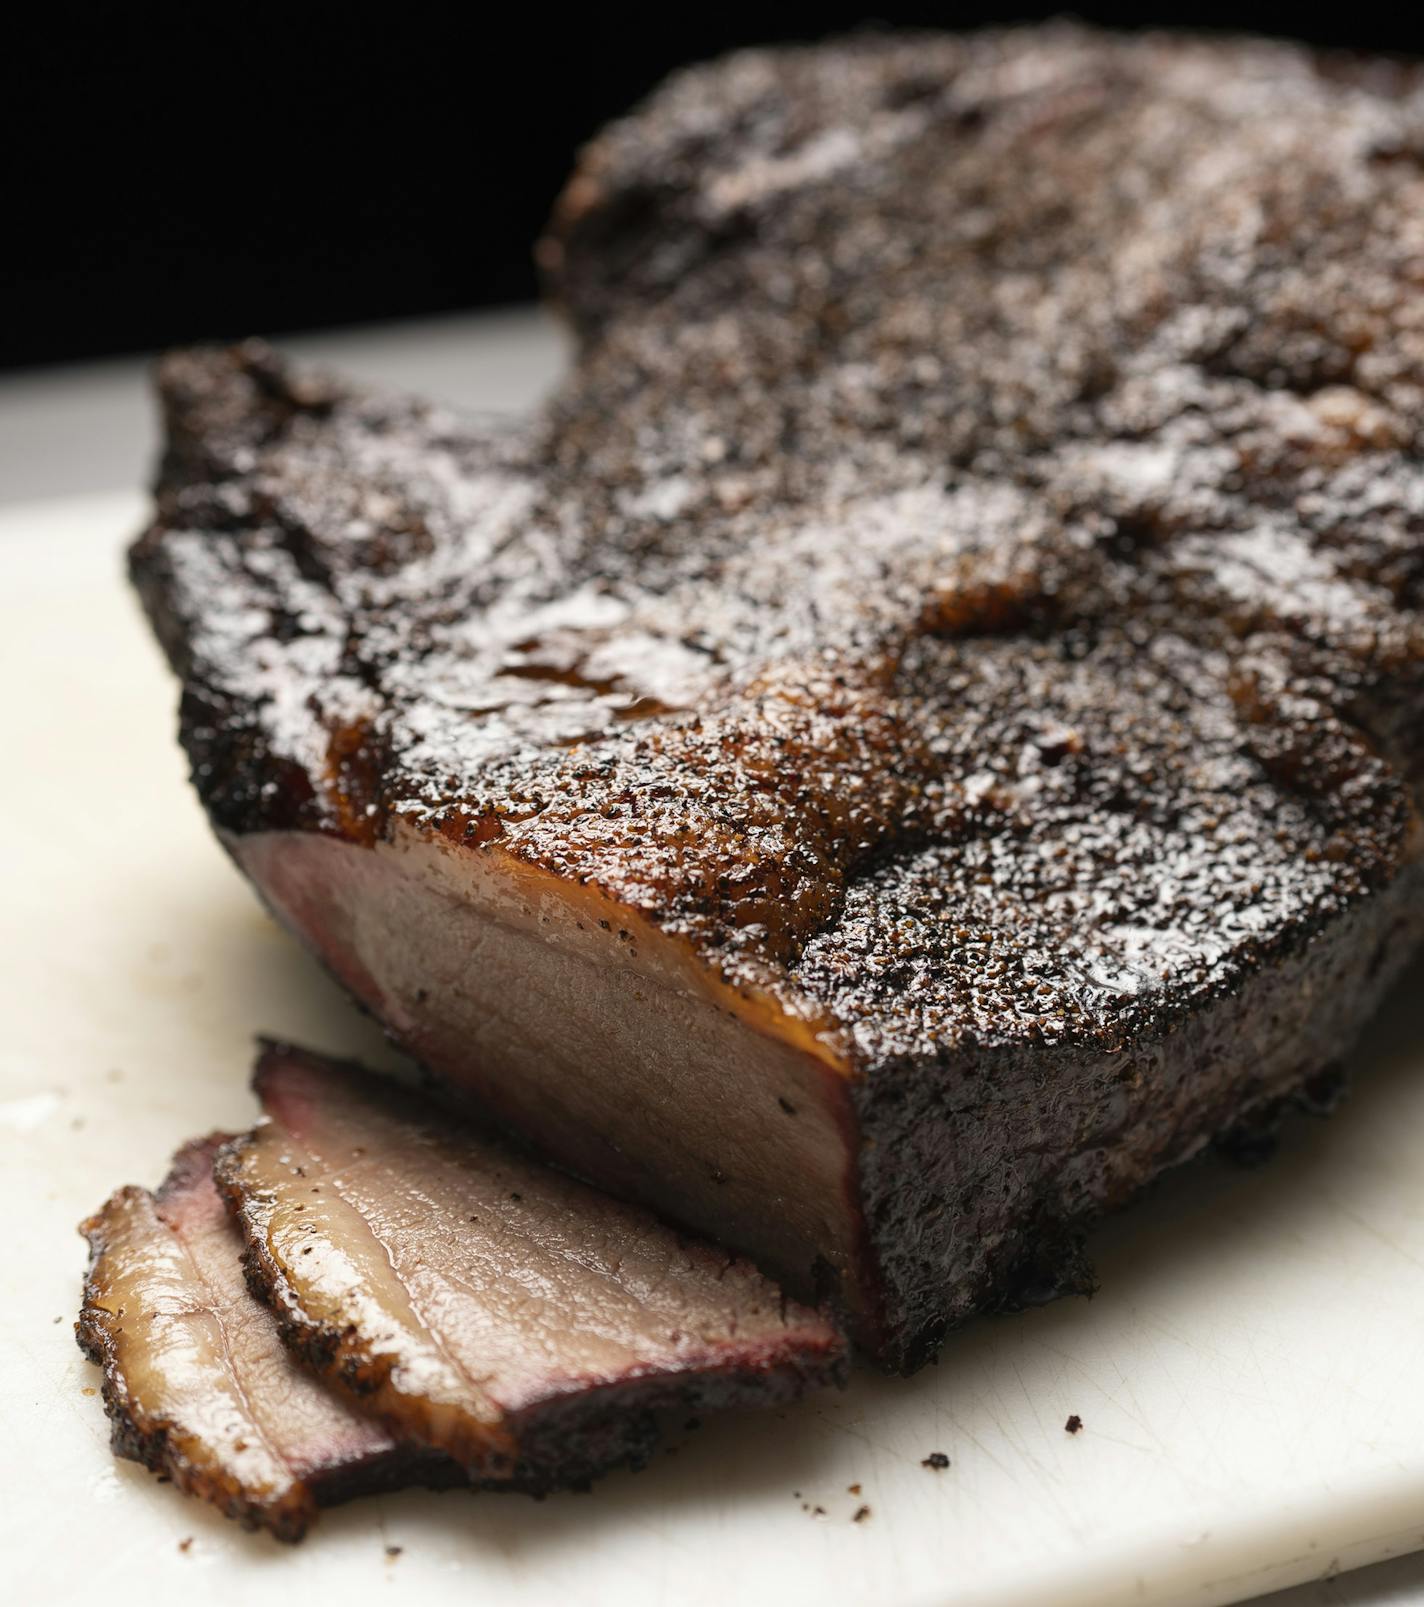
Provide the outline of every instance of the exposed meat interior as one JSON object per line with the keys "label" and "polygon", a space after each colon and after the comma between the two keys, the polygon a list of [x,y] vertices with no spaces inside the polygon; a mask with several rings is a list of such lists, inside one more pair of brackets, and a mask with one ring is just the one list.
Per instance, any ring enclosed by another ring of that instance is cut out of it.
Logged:
{"label": "exposed meat interior", "polygon": [[714,983],[681,946],[609,899],[495,853],[477,854],[397,824],[389,841],[367,849],[314,833],[278,832],[231,838],[228,846],[277,911],[421,1060],[567,1167],[622,1195],[653,1202],[681,1222],[709,1228],[806,1297],[831,1280],[852,1309],[862,1300],[855,1270],[853,1119],[844,1069],[807,1022]]}
{"label": "exposed meat interior", "polygon": [[225,1135],[214,1135],[181,1149],[158,1192],[125,1187],[83,1225],[92,1253],[77,1331],[81,1348],[104,1369],[103,1390],[116,1453],[142,1463],[250,1528],[265,1528],[284,1541],[301,1539],[322,1505],[404,1482],[452,1482],[457,1470],[427,1454],[401,1450],[387,1433],[304,1371],[283,1347],[273,1315],[251,1296],[243,1279],[240,1238],[212,1181],[212,1159]]}
{"label": "exposed meat interior", "polygon": [[777,1402],[841,1377],[844,1343],[827,1318],[789,1301],[751,1266],[704,1245],[686,1242],[649,1216],[503,1149],[416,1097],[370,1075],[284,1047],[271,1047],[254,1079],[268,1120],[222,1153],[216,1172],[248,1240],[250,1277],[265,1290],[289,1341],[321,1375],[345,1390],[392,1433],[447,1452],[478,1479],[506,1479],[534,1488],[581,1482],[612,1464],[645,1459],[654,1438],[657,1409]]}

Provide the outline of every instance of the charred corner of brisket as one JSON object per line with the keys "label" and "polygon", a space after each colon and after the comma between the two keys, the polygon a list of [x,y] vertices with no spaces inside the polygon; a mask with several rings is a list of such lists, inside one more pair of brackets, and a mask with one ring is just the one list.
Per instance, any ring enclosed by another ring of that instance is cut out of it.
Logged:
{"label": "charred corner of brisket", "polygon": [[532,421],[496,428],[292,373],[260,347],[178,354],[162,370],[169,439],[152,526],[133,548],[133,575],[183,683],[182,732],[200,794],[222,839],[271,907],[414,1054],[571,1169],[754,1256],[804,1294],[825,1273],[852,1312],[859,1340],[895,1368],[918,1365],[952,1324],[1034,1286],[1079,1225],[1340,1057],[1421,934],[1418,780],[1424,679],[1424,338],[1415,315],[1424,162],[1424,93],[1415,67],[1354,74],[1291,46],[1052,28],[744,53],[679,77],[592,146],[560,207],[542,259],[583,341],[574,373]]}

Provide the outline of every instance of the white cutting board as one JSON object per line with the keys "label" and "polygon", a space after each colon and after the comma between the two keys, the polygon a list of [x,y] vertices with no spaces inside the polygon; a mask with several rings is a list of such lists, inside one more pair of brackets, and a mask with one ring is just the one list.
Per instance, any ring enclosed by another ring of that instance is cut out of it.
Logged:
{"label": "white cutting board", "polygon": [[[251,1035],[264,1029],[331,1050],[387,1058],[377,1033],[267,919],[208,836],[173,739],[175,690],[121,577],[121,547],[142,516],[138,497],[110,495],[0,513],[0,729],[4,1022],[0,1043],[0,1454],[0,1595],[10,1602],[141,1604],[309,1601],[668,1607],[905,1607],[934,1604],[1224,1603],[1424,1545],[1424,969],[1418,970],[1360,1051],[1355,1096],[1329,1124],[1297,1123],[1279,1160],[1251,1173],[1204,1161],[1097,1235],[1101,1295],[982,1324],[952,1338],[939,1366],[908,1382],[859,1376],[846,1394],[775,1414],[711,1421],[640,1475],[614,1475],[590,1494],[549,1499],[409,1493],[339,1510],[296,1552],[245,1534],[110,1454],[95,1377],[71,1338],[84,1252],[74,1224],[120,1182],[156,1183],[181,1139],[252,1117],[245,1081]],[[948,1472],[920,1466],[936,1450],[952,1458]]]}

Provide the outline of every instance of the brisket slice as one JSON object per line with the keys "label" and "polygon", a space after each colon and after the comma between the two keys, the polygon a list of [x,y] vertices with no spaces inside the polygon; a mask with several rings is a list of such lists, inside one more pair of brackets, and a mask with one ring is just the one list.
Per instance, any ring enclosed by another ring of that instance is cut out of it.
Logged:
{"label": "brisket slice", "polygon": [[1075,1229],[1342,1053],[1419,936],[1422,909],[1414,789],[1424,758],[1424,326],[1419,323],[1424,94],[1415,68],[1341,63],[1265,42],[1114,37],[1060,28],[752,52],[683,75],[586,151],[542,254],[583,345],[574,374],[532,422],[496,428],[288,371],[261,347],[174,356],[160,376],[169,433],[153,525],[133,549],[133,576],[183,683],[182,737],[213,825],[267,902],[415,1055],[574,1170],[754,1255],[801,1292],[836,1286],[862,1340],[892,1366],[914,1367],[969,1313],[1081,1284]]}
{"label": "brisket slice", "polygon": [[394,1435],[448,1454],[475,1479],[536,1490],[580,1483],[618,1463],[644,1463],[655,1442],[658,1410],[780,1403],[844,1376],[845,1342],[826,1318],[793,1303],[751,1266],[709,1246],[682,1240],[640,1208],[622,1205],[452,1122],[444,1111],[381,1078],[286,1047],[268,1046],[254,1078],[267,1120],[221,1153],[215,1170],[248,1242],[248,1279],[273,1308],[286,1340],[313,1369]]}
{"label": "brisket slice", "polygon": [[274,1319],[248,1292],[241,1267],[242,1243],[212,1180],[212,1160],[225,1134],[185,1145],[157,1193],[125,1187],[82,1226],[92,1250],[77,1333],[81,1349],[104,1369],[103,1394],[111,1421],[114,1452],[166,1475],[185,1493],[208,1501],[248,1528],[265,1528],[283,1541],[300,1540],[322,1506],[408,1483],[449,1484],[462,1478],[455,1465],[421,1448],[404,1447],[302,1370],[283,1348]]}

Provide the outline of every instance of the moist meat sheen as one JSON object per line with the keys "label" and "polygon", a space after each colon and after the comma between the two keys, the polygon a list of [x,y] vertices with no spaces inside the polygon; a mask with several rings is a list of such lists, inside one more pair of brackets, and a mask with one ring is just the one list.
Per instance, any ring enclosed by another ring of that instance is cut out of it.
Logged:
{"label": "moist meat sheen", "polygon": [[782,1402],[843,1376],[845,1343],[827,1319],[788,1300],[748,1263],[675,1235],[640,1208],[625,1206],[454,1124],[439,1108],[368,1074],[285,1047],[270,1047],[254,1079],[268,1120],[221,1153],[215,1171],[247,1239],[249,1280],[266,1295],[287,1340],[315,1370],[396,1436],[447,1453],[475,1479],[536,1490],[581,1482],[617,1463],[642,1463],[655,1443],[657,1410]]}
{"label": "moist meat sheen", "polygon": [[248,1292],[241,1267],[242,1242],[212,1181],[212,1158],[226,1137],[216,1135],[184,1146],[156,1194],[132,1186],[119,1191],[83,1228],[93,1252],[77,1332],[82,1350],[105,1369],[103,1388],[115,1452],[168,1476],[183,1492],[205,1499],[248,1528],[265,1528],[285,1542],[301,1539],[323,1505],[406,1483],[450,1483],[460,1479],[455,1465],[398,1446],[375,1422],[344,1403],[301,1369],[283,1348],[274,1319]]}
{"label": "moist meat sheen", "polygon": [[1418,70],[1260,43],[1045,29],[750,52],[680,76],[585,151],[540,255],[580,343],[574,372],[532,421],[497,427],[289,371],[260,347],[174,356],[161,373],[169,437],[152,526],[133,549],[133,575],[183,683],[182,734],[211,820],[269,904],[418,1057],[571,1168],[752,1254],[798,1289],[835,1288],[861,1341],[894,1367],[914,1367],[970,1313],[1082,1284],[1076,1227],[1340,1056],[1419,936],[1420,602],[1424,579],[1424,90]]}

